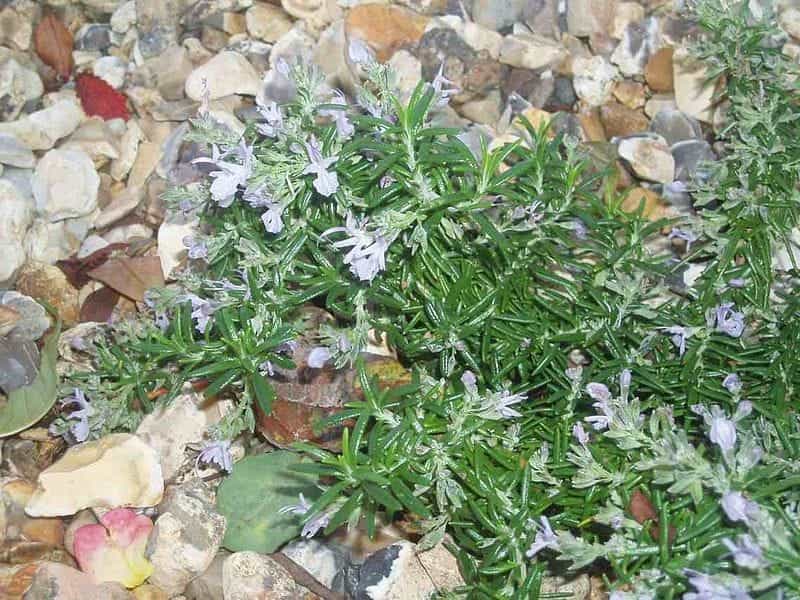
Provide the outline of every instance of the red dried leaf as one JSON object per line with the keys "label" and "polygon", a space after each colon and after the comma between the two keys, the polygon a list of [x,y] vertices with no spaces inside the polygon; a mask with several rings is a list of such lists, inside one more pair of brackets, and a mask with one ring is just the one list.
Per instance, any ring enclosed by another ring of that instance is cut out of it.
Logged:
{"label": "red dried leaf", "polygon": [[126,103],[126,97],[112,87],[102,79],[90,74],[81,74],[76,79],[76,90],[82,104],[85,113],[89,116],[99,116],[106,120],[117,118],[128,119],[129,115]]}
{"label": "red dried leaf", "polygon": [[[651,535],[654,539],[658,540],[660,536],[660,530],[658,514],[650,499],[644,493],[639,490],[635,490],[631,496],[629,507],[629,511],[631,515],[639,524],[643,524],[648,521],[652,522],[650,530]],[[674,526],[669,526],[668,538],[671,543],[675,539],[677,532]]]}
{"label": "red dried leaf", "polygon": [[80,322],[97,322],[104,323],[108,321],[112,314],[114,309],[120,298],[120,294],[114,290],[108,287],[102,287],[89,295],[84,302],[80,311]]}
{"label": "red dried leaf", "polygon": [[143,301],[145,292],[150,288],[164,286],[164,280],[159,256],[147,256],[131,257],[123,256],[110,259],[100,266],[88,272],[89,277],[101,282],[134,301]]}
{"label": "red dried leaf", "polygon": [[48,14],[39,23],[35,32],[35,46],[37,54],[44,63],[53,68],[62,80],[67,81],[70,77],[73,66],[73,36],[60,20],[52,14]]}
{"label": "red dried leaf", "polygon": [[126,249],[129,244],[123,243],[115,243],[100,249],[85,257],[80,259],[73,256],[67,259],[57,261],[56,265],[65,275],[70,284],[76,289],[80,289],[91,280],[87,273],[105,263],[114,251],[119,250]]}

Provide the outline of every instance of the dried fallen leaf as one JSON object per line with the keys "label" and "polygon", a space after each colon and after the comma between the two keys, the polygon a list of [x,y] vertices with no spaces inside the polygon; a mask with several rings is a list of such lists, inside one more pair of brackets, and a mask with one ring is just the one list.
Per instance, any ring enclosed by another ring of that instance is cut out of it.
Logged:
{"label": "dried fallen leaf", "polygon": [[115,243],[102,248],[83,258],[72,257],[67,259],[57,261],[56,265],[64,274],[69,282],[74,288],[79,289],[88,283],[92,279],[86,274],[90,271],[100,266],[106,262],[114,251],[126,249],[128,244],[122,243]]}
{"label": "dried fallen leaf", "polygon": [[70,77],[73,66],[73,36],[61,21],[51,13],[45,16],[38,25],[35,32],[35,44],[36,52],[43,62],[54,69],[62,80],[67,81]]}
{"label": "dried fallen leaf", "polygon": [[80,322],[91,322],[106,323],[111,316],[120,298],[120,294],[115,290],[109,287],[102,287],[89,295],[85,300],[80,311]]}
{"label": "dried fallen leaf", "polygon": [[129,115],[126,103],[126,97],[100,78],[90,74],[81,74],[76,79],[76,91],[81,101],[85,113],[89,116],[99,116],[106,120],[117,118],[128,119]]}
{"label": "dried fallen leaf", "polygon": [[160,287],[164,285],[164,277],[162,271],[159,256],[143,256],[131,257],[123,256],[110,259],[100,266],[88,272],[89,277],[101,282],[134,301],[143,301],[145,292],[151,287]]}
{"label": "dried fallen leaf", "polygon": [[[658,514],[650,499],[641,490],[635,490],[631,496],[629,507],[629,511],[632,517],[640,524],[650,521],[652,525],[650,529],[650,533],[655,540],[658,540],[660,536],[660,530]],[[676,536],[677,531],[674,526],[670,526],[668,534],[669,540],[671,543]]]}

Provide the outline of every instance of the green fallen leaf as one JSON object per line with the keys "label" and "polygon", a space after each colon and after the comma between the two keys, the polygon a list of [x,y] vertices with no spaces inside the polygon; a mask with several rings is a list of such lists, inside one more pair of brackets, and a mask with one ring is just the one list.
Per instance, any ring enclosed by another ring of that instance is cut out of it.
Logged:
{"label": "green fallen leaf", "polygon": [[29,385],[14,390],[8,394],[7,402],[0,409],[0,437],[5,437],[19,432],[33,425],[46,415],[55,403],[57,395],[58,377],[56,371],[57,344],[61,328],[60,321],[46,340],[42,351],[39,372],[35,380]]}
{"label": "green fallen leaf", "polygon": [[299,515],[281,513],[280,509],[285,506],[297,504],[300,492],[312,503],[319,492],[315,485],[316,476],[295,471],[293,467],[301,463],[303,457],[291,451],[277,451],[266,454],[247,457],[235,464],[232,474],[221,483],[217,495],[217,510],[227,518],[227,527],[223,544],[228,549],[235,552],[248,550],[263,553],[273,553],[285,543],[298,536],[304,520]]}

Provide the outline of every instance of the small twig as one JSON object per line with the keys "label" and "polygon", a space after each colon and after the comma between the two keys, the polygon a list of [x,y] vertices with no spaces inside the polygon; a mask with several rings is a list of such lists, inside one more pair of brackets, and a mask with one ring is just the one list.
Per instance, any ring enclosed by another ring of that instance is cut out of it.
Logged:
{"label": "small twig", "polygon": [[279,552],[267,555],[277,562],[288,571],[295,581],[298,584],[325,600],[345,600],[345,596],[341,594],[334,592],[322,584],[305,569],[292,560],[287,556]]}

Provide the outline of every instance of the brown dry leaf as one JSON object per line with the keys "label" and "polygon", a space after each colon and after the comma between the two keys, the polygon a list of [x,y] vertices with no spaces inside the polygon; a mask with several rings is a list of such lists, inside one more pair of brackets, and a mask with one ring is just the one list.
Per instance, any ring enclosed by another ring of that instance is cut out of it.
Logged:
{"label": "brown dry leaf", "polygon": [[134,301],[143,301],[145,292],[150,288],[164,286],[164,279],[159,256],[147,256],[129,257],[123,256],[110,259],[100,266],[88,272],[89,277],[101,282]]}
{"label": "brown dry leaf", "polygon": [[38,55],[44,63],[53,68],[64,81],[69,80],[73,66],[73,36],[61,21],[51,13],[45,16],[40,22],[35,31],[35,47]]}
{"label": "brown dry leaf", "polygon": [[90,278],[87,273],[105,263],[115,251],[126,249],[129,245],[125,243],[115,243],[99,249],[87,256],[79,259],[74,256],[67,259],[57,261],[56,265],[64,274],[71,285],[77,289],[79,289],[90,282]]}
{"label": "brown dry leaf", "polygon": [[120,298],[120,294],[115,290],[109,287],[102,287],[89,295],[85,300],[80,311],[80,322],[95,322],[104,323],[108,321],[112,314],[114,309]]}
{"label": "brown dry leaf", "polygon": [[[635,490],[631,496],[629,507],[629,511],[631,515],[639,524],[643,524],[648,521],[652,522],[650,533],[654,540],[658,540],[660,536],[660,531],[658,513],[649,498],[639,490]],[[672,542],[676,536],[677,532],[674,526],[670,525],[668,535],[669,541]]]}

